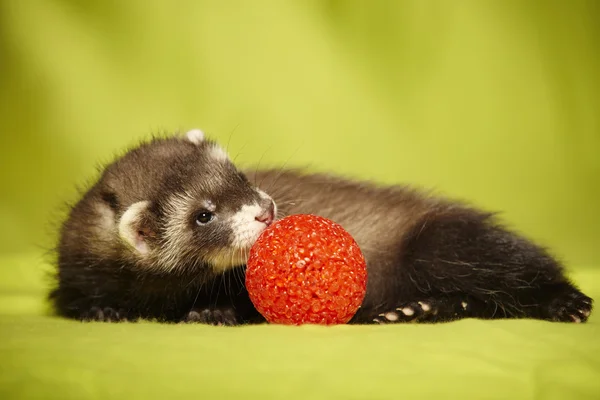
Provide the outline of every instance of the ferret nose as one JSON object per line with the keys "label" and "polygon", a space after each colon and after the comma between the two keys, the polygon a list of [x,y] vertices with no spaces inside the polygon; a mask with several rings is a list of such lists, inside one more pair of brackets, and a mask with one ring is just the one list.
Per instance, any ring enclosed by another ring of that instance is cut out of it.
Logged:
{"label": "ferret nose", "polygon": [[274,203],[271,201],[265,210],[259,215],[255,217],[256,220],[260,222],[264,223],[268,226],[272,224],[274,220]]}

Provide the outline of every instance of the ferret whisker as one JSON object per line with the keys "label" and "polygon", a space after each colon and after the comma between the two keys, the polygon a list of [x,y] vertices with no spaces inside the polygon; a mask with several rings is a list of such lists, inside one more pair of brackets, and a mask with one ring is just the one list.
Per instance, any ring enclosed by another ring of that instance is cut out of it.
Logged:
{"label": "ferret whisker", "polygon": [[222,278],[224,289],[224,290],[226,297],[229,293],[228,294],[229,280],[229,275],[228,271],[224,270],[223,270],[222,274]]}
{"label": "ferret whisker", "polygon": [[200,285],[197,290],[196,295],[189,311],[192,311],[194,308],[199,297],[199,295],[202,289],[202,285]]}
{"label": "ferret whisker", "polygon": [[271,149],[272,145],[270,145],[264,150],[256,166],[255,171],[254,178],[254,182],[253,182],[255,187],[261,187],[262,183],[262,180],[259,186],[256,183],[256,179],[262,160],[268,151]]}
{"label": "ferret whisker", "polygon": [[237,158],[241,155],[243,150],[246,146],[248,142],[246,141],[238,151],[236,155],[232,161],[234,163],[236,162]]}
{"label": "ferret whisker", "polygon": [[243,272],[243,268],[244,268],[247,261],[247,257],[246,254],[247,250],[244,248],[242,248],[241,251],[242,259],[245,260],[243,264],[238,269],[237,267],[238,276],[240,281],[240,285],[243,286],[245,285]]}
{"label": "ferret whisker", "polygon": [[232,271],[234,279],[234,283],[239,286],[241,283],[239,279],[239,267],[237,266],[233,266],[233,271]]}
{"label": "ferret whisker", "polygon": [[[240,283],[240,288],[238,292],[238,295],[242,293],[245,287],[245,266],[244,266],[239,269]],[[243,250],[244,256],[244,260],[248,261],[249,255],[249,249],[245,248]]]}
{"label": "ferret whisker", "polygon": [[220,293],[221,293],[221,288],[226,286],[225,285],[224,272],[223,270],[220,274],[220,279],[218,279],[217,292],[216,296],[215,297],[215,301],[214,306],[215,304],[215,307],[218,302]]}
{"label": "ferret whisker", "polygon": [[234,133],[240,125],[240,123],[238,123],[231,131],[229,135],[229,136],[226,147],[226,152],[229,152],[229,147],[232,137]]}
{"label": "ferret whisker", "polygon": [[275,185],[279,179],[283,174],[287,165],[291,160],[297,153],[300,150],[301,146],[298,146],[296,149],[290,156],[283,164],[279,169],[279,171],[275,178],[271,184],[268,191],[267,192],[271,190]]}
{"label": "ferret whisker", "polygon": [[[214,277],[216,278],[214,279],[212,279],[212,283],[209,295],[209,301],[211,304],[212,307],[213,296],[215,284],[218,280],[218,275]],[[217,292],[217,296],[218,298],[218,294]]]}

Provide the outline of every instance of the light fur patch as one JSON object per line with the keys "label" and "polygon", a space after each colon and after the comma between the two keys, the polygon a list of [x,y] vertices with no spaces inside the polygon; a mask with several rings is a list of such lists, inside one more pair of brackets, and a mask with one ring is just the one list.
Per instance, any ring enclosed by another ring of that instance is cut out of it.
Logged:
{"label": "light fur patch", "polygon": [[389,321],[394,322],[398,321],[399,317],[397,313],[393,312],[389,312],[382,315]]}
{"label": "light fur patch", "polygon": [[216,206],[212,201],[208,200],[204,201],[203,204],[204,206],[208,211],[213,212],[216,210]]}
{"label": "light fur patch", "polygon": [[216,160],[221,162],[229,160],[228,154],[218,145],[214,144],[209,150],[210,157]]}
{"label": "light fur patch", "polygon": [[247,260],[248,251],[264,230],[266,226],[262,223],[256,220],[256,217],[260,215],[263,210],[257,203],[247,205],[243,205],[240,210],[229,219],[230,226],[233,233],[233,238],[229,249],[224,249],[214,254],[211,258],[211,263],[215,271],[223,271],[239,265],[245,264]]}
{"label": "light fur patch", "polygon": [[197,145],[198,145],[204,141],[205,137],[204,132],[199,129],[192,129],[186,133],[186,136],[189,141]]}
{"label": "light fur patch", "polygon": [[398,308],[395,310],[401,311],[404,315],[409,316],[415,315],[414,314],[415,312],[413,308],[409,307],[405,307],[403,308]]}
{"label": "light fur patch", "polygon": [[256,217],[260,215],[263,211],[261,207],[255,203],[251,205],[243,205],[239,211],[231,217],[230,222],[234,237],[232,243],[233,247],[242,248],[251,246],[260,233],[264,230],[264,224],[256,220]]}
{"label": "light fur patch", "polygon": [[148,201],[143,201],[132,204],[120,218],[118,229],[120,237],[130,246],[143,255],[147,254],[149,249],[145,241],[141,239],[138,233],[138,228],[137,224],[139,223],[141,213],[148,207],[149,203]]}
{"label": "light fur patch", "polygon": [[271,196],[270,196],[265,192],[260,189],[256,188],[256,189],[258,193],[261,198],[266,200],[270,200],[273,202],[274,208],[274,219],[277,219],[277,214],[278,210],[276,202],[273,200]]}
{"label": "light fur patch", "polygon": [[95,228],[99,237],[106,240],[110,240],[113,236],[116,227],[115,218],[115,213],[109,206],[104,203],[98,203],[96,206],[96,211],[98,218],[98,223]]}
{"label": "light fur patch", "polygon": [[231,268],[238,266],[245,265],[248,259],[249,249],[247,248],[230,248],[226,249],[222,249],[210,255],[207,260],[211,265],[214,271],[219,272],[227,271]]}
{"label": "light fur patch", "polygon": [[255,204],[245,205],[235,214],[229,220],[231,228],[233,232],[233,237],[230,249],[224,249],[214,254],[211,258],[211,263],[215,271],[223,271],[236,266],[245,264],[247,262],[248,252],[250,248],[255,242],[267,226],[255,219],[264,211],[258,204],[254,203]]}
{"label": "light fur patch", "polygon": [[184,228],[187,224],[189,208],[193,201],[193,196],[189,193],[179,193],[170,197],[166,206],[169,217],[166,223],[165,230],[165,243],[162,251],[163,255],[159,268],[170,272],[180,263],[181,255],[181,249],[185,244],[185,235]]}
{"label": "light fur patch", "polygon": [[90,244],[94,248],[96,252],[100,253],[112,250],[112,243],[117,235],[117,231],[116,214],[108,205],[102,202],[98,202],[95,206],[95,219],[96,223],[92,224],[90,228],[94,230],[95,236],[97,240],[92,241]]}
{"label": "light fur patch", "polygon": [[271,199],[271,198],[267,193],[262,190],[258,188],[256,189],[259,195],[262,199]]}

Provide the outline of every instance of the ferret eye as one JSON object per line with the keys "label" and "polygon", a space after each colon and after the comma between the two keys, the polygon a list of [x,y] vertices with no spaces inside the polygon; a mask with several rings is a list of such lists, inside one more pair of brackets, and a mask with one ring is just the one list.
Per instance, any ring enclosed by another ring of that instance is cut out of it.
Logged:
{"label": "ferret eye", "polygon": [[202,225],[207,223],[211,221],[213,217],[213,215],[212,213],[207,211],[202,211],[204,212],[200,212],[196,217],[196,222],[198,225]]}

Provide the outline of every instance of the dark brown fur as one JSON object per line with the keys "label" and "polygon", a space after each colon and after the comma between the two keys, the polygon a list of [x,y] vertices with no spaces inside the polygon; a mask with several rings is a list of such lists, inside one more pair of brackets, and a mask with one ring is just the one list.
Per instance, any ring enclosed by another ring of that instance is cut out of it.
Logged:
{"label": "dark brown fur", "polygon": [[[273,197],[280,210],[279,216],[302,213],[316,214],[337,221],[354,236],[366,257],[368,268],[368,289],[363,305],[352,321],[356,323],[383,323],[415,320],[424,322],[447,321],[465,317],[488,318],[535,318],[553,321],[586,322],[592,308],[592,300],[579,291],[566,277],[563,268],[546,250],[500,225],[493,215],[461,203],[431,196],[402,186],[386,187],[329,176],[288,170],[247,171],[248,181],[234,169],[216,170],[188,144],[172,139],[166,147],[161,140],[154,143],[107,168],[102,178],[74,208],[63,229],[58,252],[58,286],[51,295],[58,313],[73,318],[108,320],[148,318],[166,321],[192,321],[221,324],[249,323],[263,321],[250,302],[243,284],[243,266],[215,275],[203,261],[203,246],[227,246],[227,234],[212,236],[212,241],[197,241],[181,249],[190,261],[172,273],[151,272],[143,268],[131,257],[116,235],[107,234],[99,241],[96,207],[100,203],[112,208],[117,218],[124,206],[146,199],[153,200],[147,223],[155,245],[160,246],[161,227],[168,216],[161,204],[166,195],[189,189],[192,182],[208,179],[222,202],[236,204],[252,194],[246,187],[254,183]],[[203,171],[189,167],[195,163],[202,163]],[[212,173],[220,176],[205,177]]]}
{"label": "dark brown fur", "polygon": [[[455,201],[429,196],[424,193],[402,186],[384,187],[319,174],[309,175],[293,171],[274,171],[261,171],[249,179],[255,179],[274,198],[283,214],[314,213],[336,221],[346,228],[358,242],[367,260],[369,277],[367,295],[360,310],[354,318],[353,322],[387,322],[382,314],[408,306],[416,311],[406,319],[418,318],[422,321],[443,321],[466,317],[492,318],[521,317],[537,318],[556,321],[586,321],[591,309],[591,299],[581,293],[565,276],[563,268],[546,250],[502,226],[492,214]],[[431,308],[424,313],[418,302],[428,304]],[[400,320],[407,317],[397,311]]]}

